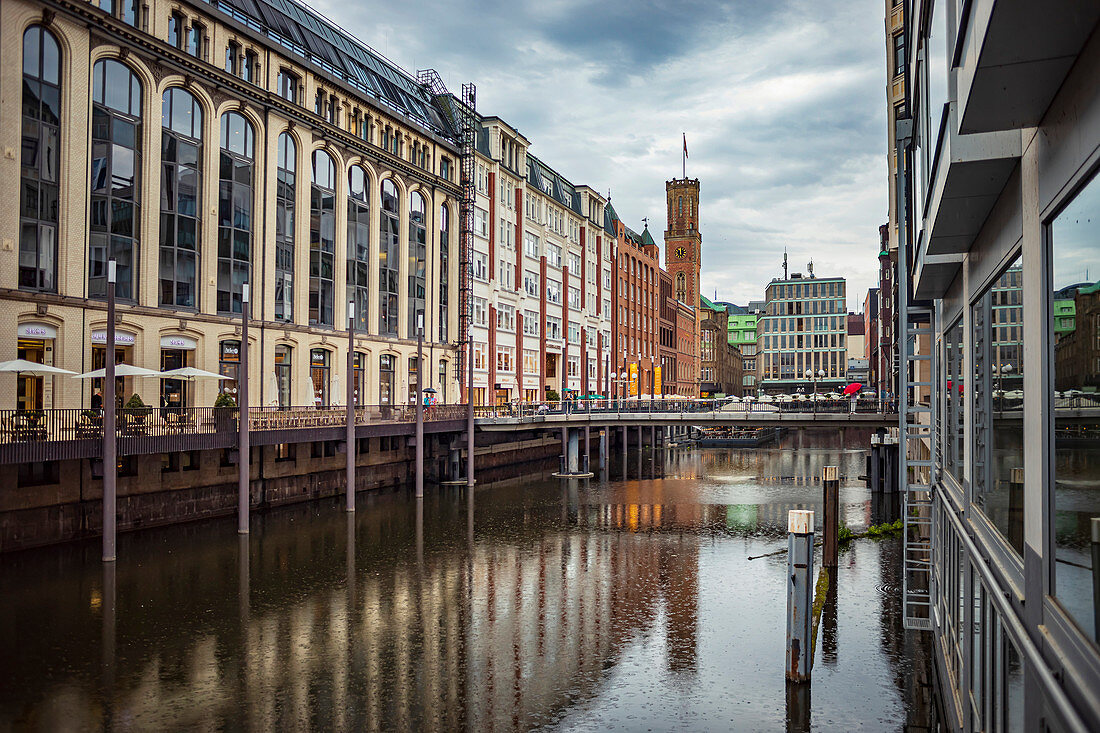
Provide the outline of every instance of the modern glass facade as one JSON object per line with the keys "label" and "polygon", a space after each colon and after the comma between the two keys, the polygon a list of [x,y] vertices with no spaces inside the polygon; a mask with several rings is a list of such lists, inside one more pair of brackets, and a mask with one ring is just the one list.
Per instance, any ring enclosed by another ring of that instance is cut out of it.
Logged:
{"label": "modern glass facade", "polygon": [[[916,402],[931,407],[930,438],[921,442],[931,470],[932,523],[908,539],[931,547],[930,622],[946,726],[966,730],[1100,730],[1100,323],[1097,319],[1100,270],[1100,118],[1100,8],[1093,3],[1033,6],[1014,14],[1002,4],[938,2],[887,2],[888,18],[902,11],[906,19],[903,73],[909,119],[899,121],[896,135],[899,259],[908,300],[932,306],[930,336],[916,336],[918,353],[930,354],[934,378],[916,370],[910,377]],[[989,77],[1004,55],[1025,48],[1009,75]],[[1039,49],[1032,41],[1035,27],[1052,28],[1052,44]],[[887,35],[887,52],[894,54],[894,37]]]}

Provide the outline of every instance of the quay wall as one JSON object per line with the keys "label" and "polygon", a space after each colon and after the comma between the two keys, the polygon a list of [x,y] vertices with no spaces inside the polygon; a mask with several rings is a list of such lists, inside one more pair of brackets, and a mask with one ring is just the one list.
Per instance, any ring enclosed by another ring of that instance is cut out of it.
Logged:
{"label": "quay wall", "polygon": [[[235,450],[207,450],[182,453],[135,456],[121,459],[117,487],[118,515],[117,524],[119,532],[233,515],[237,506],[237,470]],[[0,553],[102,536],[102,480],[92,459],[56,461],[50,466],[6,466],[7,476],[0,475]],[[337,440],[253,447],[251,467],[251,504],[253,511],[339,495],[345,491],[345,454]],[[477,436],[475,477],[504,477],[515,473],[515,468],[535,463],[555,466],[561,447],[557,431]],[[358,492],[399,489],[412,484],[415,474],[413,441],[404,436],[360,438],[355,487]],[[425,477],[428,485],[446,479],[451,446],[461,444],[456,434],[441,434],[425,438]],[[593,455],[599,444],[593,439]]]}

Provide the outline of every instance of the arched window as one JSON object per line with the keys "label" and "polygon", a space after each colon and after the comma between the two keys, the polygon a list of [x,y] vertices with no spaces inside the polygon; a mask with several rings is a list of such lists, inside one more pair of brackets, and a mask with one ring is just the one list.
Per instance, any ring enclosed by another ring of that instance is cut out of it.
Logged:
{"label": "arched window", "polygon": [[422,326],[428,335],[425,313],[426,269],[426,206],[424,198],[419,192],[415,192],[410,196],[409,219],[408,266],[408,327],[407,334],[409,338],[416,338],[418,325]]}
{"label": "arched window", "polygon": [[334,298],[335,166],[330,155],[322,150],[315,150],[312,157],[312,178],[310,216],[310,251],[309,320],[311,325],[334,326],[333,304]]}
{"label": "arched window", "polygon": [[28,27],[23,36],[23,80],[19,273],[19,288],[56,292],[57,233],[59,206],[58,180],[60,121],[60,52],[58,42],[50,31],[36,25]]}
{"label": "arched window", "polygon": [[275,231],[275,262],[276,276],[274,292],[275,319],[285,321],[293,321],[294,277],[296,174],[297,151],[295,141],[286,131],[279,135],[277,147],[276,206]]}
{"label": "arched window", "polygon": [[159,305],[187,308],[197,308],[196,276],[201,248],[200,210],[202,145],[202,109],[195,97],[183,88],[175,87],[165,90],[162,99],[162,138],[159,297]]}
{"label": "arched window", "polygon": [[380,237],[378,258],[379,262],[379,284],[380,310],[379,335],[397,336],[399,280],[399,241],[398,192],[394,180],[386,178],[381,185]]}
{"label": "arched window", "polygon": [[221,145],[220,156],[217,303],[217,311],[224,313],[242,313],[242,285],[250,281],[251,250],[253,231],[254,132],[251,124],[238,112],[226,112],[221,119]]}
{"label": "arched window", "polygon": [[684,273],[678,273],[676,276],[676,299],[687,304],[687,296],[686,277]]}
{"label": "arched window", "polygon": [[116,296],[123,299],[134,299],[137,293],[138,251],[137,242],[140,220],[140,180],[141,160],[140,149],[142,113],[142,88],[140,80],[126,65],[115,59],[100,59],[93,67],[92,151],[90,174],[89,294],[93,297],[106,296],[107,261],[116,260]]}
{"label": "arched window", "polygon": [[448,339],[449,283],[449,208],[445,205],[441,205],[439,211],[439,334],[438,338],[441,343],[446,343]]}
{"label": "arched window", "polygon": [[352,165],[349,171],[347,256],[347,276],[348,298],[355,303],[354,317],[356,330],[366,331],[368,327],[367,321],[369,306],[369,239],[370,225],[369,208],[370,182],[365,170],[360,165]]}
{"label": "arched window", "polygon": [[683,198],[681,195],[678,199],[678,215],[681,216],[683,215]]}

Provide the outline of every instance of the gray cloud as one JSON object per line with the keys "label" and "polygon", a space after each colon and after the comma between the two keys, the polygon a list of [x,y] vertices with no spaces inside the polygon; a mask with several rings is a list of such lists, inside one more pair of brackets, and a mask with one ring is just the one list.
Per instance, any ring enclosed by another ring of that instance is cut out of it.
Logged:
{"label": "gray cloud", "polygon": [[479,111],[507,119],[532,141],[532,152],[574,181],[612,194],[617,212],[636,230],[646,216],[658,242],[664,227],[664,180],[681,175],[681,132],[688,133],[688,175],[701,179],[701,227],[704,236],[703,293],[741,303],[762,297],[765,284],[780,273],[784,247],[796,272],[813,258],[817,274],[849,277],[849,307],[858,310],[877,275],[877,226],[886,220],[885,46],[881,3],[868,0],[774,0],[723,2],[712,0],[641,0],[630,2],[587,0],[488,0],[418,0],[366,6],[322,0],[317,8],[407,69],[434,67],[453,90],[467,80],[478,84]]}

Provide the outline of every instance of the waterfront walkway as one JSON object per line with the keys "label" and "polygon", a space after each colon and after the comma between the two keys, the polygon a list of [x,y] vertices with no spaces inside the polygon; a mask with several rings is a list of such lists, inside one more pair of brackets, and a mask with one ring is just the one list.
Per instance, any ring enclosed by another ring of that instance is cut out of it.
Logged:
{"label": "waterfront walkway", "polygon": [[[475,407],[475,423],[478,431],[491,432],[589,427],[708,426],[827,428],[861,427],[874,429],[897,426],[898,416],[873,400],[857,401],[854,413],[849,400],[773,402],[732,402],[728,400],[614,400],[519,403]],[[119,456],[235,448],[239,439],[236,408],[145,408],[117,410],[118,452]],[[101,457],[103,440],[102,412],[88,409],[55,409],[34,411],[0,410],[0,464]],[[348,413],[345,407],[268,407],[250,408],[248,420],[252,446],[345,440]],[[414,435],[415,411],[413,406],[372,405],[355,408],[356,438]],[[466,404],[428,406],[424,412],[426,434],[459,433],[465,431]],[[1086,397],[1058,400],[1059,419],[1094,421],[1100,417],[1100,403]],[[1022,400],[999,404],[994,416],[1005,420],[1022,417]]]}

